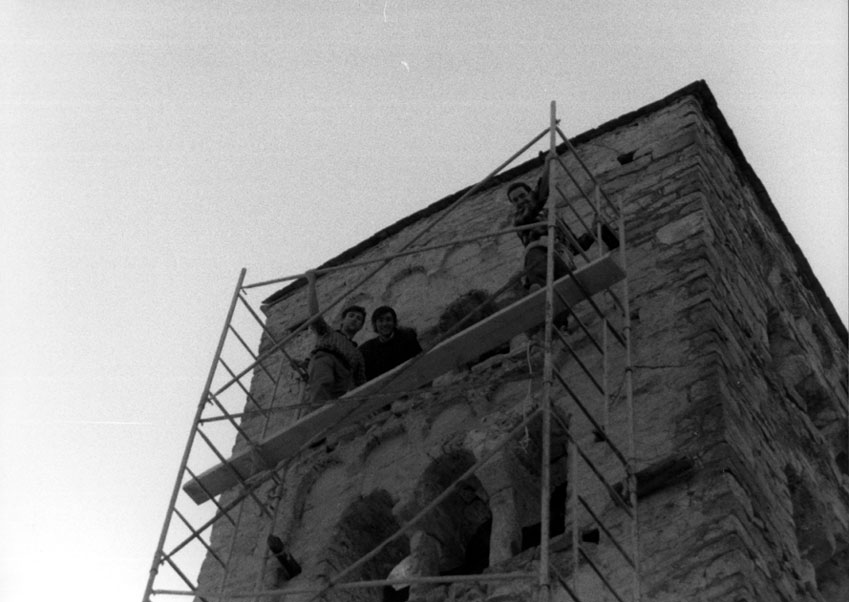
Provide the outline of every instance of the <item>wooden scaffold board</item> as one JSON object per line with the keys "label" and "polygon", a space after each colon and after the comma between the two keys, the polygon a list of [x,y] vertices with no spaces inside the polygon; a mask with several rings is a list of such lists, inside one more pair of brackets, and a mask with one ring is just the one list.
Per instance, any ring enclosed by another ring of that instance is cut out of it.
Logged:
{"label": "wooden scaffold board", "polygon": [[[414,390],[446,372],[464,365],[515,336],[543,322],[546,290],[542,288],[463,330],[424,353],[349,392],[338,400],[326,405],[267,437],[250,450],[236,454],[225,463],[218,464],[183,485],[183,489],[198,505],[238,484],[239,480],[234,471],[246,479],[292,456],[319,434],[329,429],[349,425],[390,402],[386,395]],[[570,275],[555,281],[555,314],[564,309],[560,296],[572,307],[585,299],[581,286],[591,296],[619,282],[625,275],[609,253],[603,257],[581,267],[574,272],[580,287]],[[345,398],[357,398],[356,402],[346,402]]]}

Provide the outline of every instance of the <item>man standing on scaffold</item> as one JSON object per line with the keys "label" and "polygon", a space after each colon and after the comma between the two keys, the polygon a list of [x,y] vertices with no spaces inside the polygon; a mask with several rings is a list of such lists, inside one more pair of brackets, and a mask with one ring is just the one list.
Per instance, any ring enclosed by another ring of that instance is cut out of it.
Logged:
{"label": "man standing on scaffold", "polygon": [[[547,250],[548,236],[546,223],[547,211],[545,206],[549,195],[549,175],[551,158],[547,156],[544,170],[534,190],[525,182],[515,182],[507,188],[507,197],[514,208],[513,226],[517,227],[540,223],[538,227],[520,231],[517,234],[525,247],[523,284],[530,293],[546,285]],[[554,260],[554,279],[556,280],[568,274],[575,266],[570,256],[580,252],[577,246],[586,251],[595,241],[594,232],[588,232],[578,237],[568,236],[569,230],[564,222],[558,218],[556,226],[556,234]],[[604,223],[602,229],[602,238],[610,250],[619,246],[618,239]],[[570,253],[568,266],[563,257],[563,251],[568,249]],[[573,242],[566,242],[571,238]]]}
{"label": "man standing on scaffold", "polygon": [[366,381],[364,360],[353,338],[364,324],[366,313],[365,308],[355,305],[349,306],[342,310],[340,329],[331,328],[320,314],[316,288],[316,273],[311,270],[305,273],[308,281],[308,307],[311,316],[316,316],[310,325],[317,338],[309,363],[307,404],[312,407],[328,400],[337,398]]}

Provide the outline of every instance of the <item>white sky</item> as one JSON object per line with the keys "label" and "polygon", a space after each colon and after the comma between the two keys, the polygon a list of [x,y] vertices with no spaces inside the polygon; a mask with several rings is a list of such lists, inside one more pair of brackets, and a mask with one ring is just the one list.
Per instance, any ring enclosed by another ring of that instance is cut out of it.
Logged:
{"label": "white sky", "polygon": [[55,599],[120,602],[140,600],[179,461],[238,272],[245,265],[251,282],[294,273],[316,266],[413,211],[480,179],[548,124],[549,101],[557,101],[564,131],[573,136],[666,95],[697,79],[706,79],[746,155],[842,317],[847,319],[847,9],[845,0],[715,2],[539,1],[326,1],[188,2],[7,0],[0,4],[0,355],[0,598],[5,602]]}

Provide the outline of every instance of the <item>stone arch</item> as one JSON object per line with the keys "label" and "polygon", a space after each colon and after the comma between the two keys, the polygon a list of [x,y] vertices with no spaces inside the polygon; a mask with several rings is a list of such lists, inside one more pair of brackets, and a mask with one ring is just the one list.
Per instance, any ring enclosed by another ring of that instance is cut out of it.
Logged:
{"label": "stone arch", "polygon": [[482,263],[481,250],[482,245],[476,242],[454,245],[446,251],[439,266],[439,271],[450,270],[454,267],[457,268],[462,265],[466,270],[473,269]]}
{"label": "stone arch", "polygon": [[[357,305],[367,307],[372,304],[372,296],[365,292],[357,291],[351,293],[348,297],[336,306],[331,313],[332,319],[337,321],[341,320],[341,312],[346,308],[352,305]],[[331,317],[331,316],[327,316],[329,322]],[[365,320],[368,321],[368,315]]]}
{"label": "stone arch", "polygon": [[[400,525],[392,513],[394,502],[390,494],[381,488],[352,502],[344,511],[334,529],[329,543],[319,563],[319,573],[330,578],[362,558],[399,529]],[[384,579],[397,564],[410,553],[407,537],[401,536],[386,546],[374,557],[353,572],[347,580],[369,580]],[[363,588],[365,589],[339,590],[333,593],[333,599],[342,602],[381,602],[386,598],[383,588]]]}
{"label": "stone arch", "polygon": [[[492,524],[492,516],[489,506],[489,497],[480,480],[472,475],[462,480],[444,500],[429,512],[413,527],[410,542],[412,574],[424,576],[464,574],[479,574],[489,566],[489,541]],[[409,520],[441,494],[476,462],[474,455],[465,449],[446,453],[433,461],[424,471],[413,492],[412,497],[399,511],[402,520]],[[410,598],[415,600],[433,587],[412,585]]]}
{"label": "stone arch", "polygon": [[383,295],[385,299],[393,289],[405,283],[406,280],[409,285],[409,280],[418,277],[423,277],[427,280],[427,270],[425,266],[416,264],[417,265],[407,265],[393,274],[389,280],[386,288],[387,288],[388,293]]}
{"label": "stone arch", "polygon": [[391,276],[384,291],[380,297],[382,303],[390,305],[397,311],[400,324],[421,330],[423,326],[433,319],[434,308],[439,305],[442,294],[440,287],[435,285],[425,266],[420,264],[406,265]]}
{"label": "stone arch", "polygon": [[351,487],[345,473],[345,467],[337,461],[317,462],[315,468],[293,478],[290,486],[287,478],[287,496],[282,515],[278,519],[279,528],[275,532],[286,544],[301,564],[305,575],[313,579],[319,570],[318,565],[331,535],[329,531],[334,520],[343,513],[345,500],[352,498]]}

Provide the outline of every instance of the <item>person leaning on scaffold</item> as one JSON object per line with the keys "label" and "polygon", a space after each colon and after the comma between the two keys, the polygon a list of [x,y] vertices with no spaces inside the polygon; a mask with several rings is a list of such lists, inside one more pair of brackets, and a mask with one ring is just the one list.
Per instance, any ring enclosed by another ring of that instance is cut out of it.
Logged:
{"label": "person leaning on scaffold", "polygon": [[[507,190],[507,197],[514,208],[513,227],[518,227],[546,221],[547,215],[546,203],[549,195],[549,181],[550,159],[546,158],[545,168],[534,190],[525,182],[517,182],[510,185]],[[543,223],[538,227],[516,232],[525,248],[523,285],[530,293],[546,285],[547,251],[547,226]],[[570,269],[574,269],[573,255],[579,253],[578,245],[585,251],[596,241],[592,231],[575,238],[564,221],[557,219],[554,261],[554,279],[556,280],[568,274]],[[602,239],[609,249],[617,248],[619,243],[617,238],[607,225],[602,224]],[[563,257],[564,250],[568,250],[568,266]],[[592,230],[595,231],[595,221]]]}
{"label": "person leaning on scaffold", "polygon": [[[340,397],[350,390],[366,382],[364,360],[353,338],[365,323],[366,311],[362,306],[352,305],[342,310],[340,328],[332,329],[321,316],[315,317],[310,326],[317,338],[315,346],[311,353],[308,372],[308,382],[307,405],[317,404]],[[311,270],[306,272],[308,284],[308,307],[311,316],[316,316],[320,312],[316,290],[316,273]]]}
{"label": "person leaning on scaffold", "polygon": [[365,363],[366,377],[369,381],[396,367],[422,352],[416,331],[412,328],[399,326],[397,314],[391,306],[380,306],[372,311],[371,323],[377,336],[364,342],[360,347]]}

